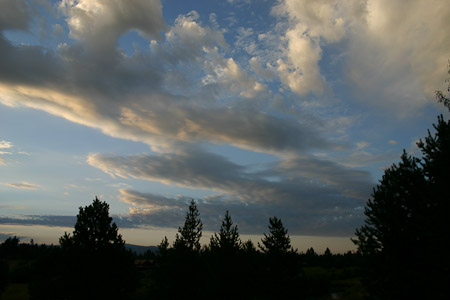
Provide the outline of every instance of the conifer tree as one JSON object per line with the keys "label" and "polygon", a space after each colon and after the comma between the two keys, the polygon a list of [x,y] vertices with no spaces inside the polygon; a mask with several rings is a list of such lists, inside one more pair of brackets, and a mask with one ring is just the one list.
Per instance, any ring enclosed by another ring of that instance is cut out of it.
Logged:
{"label": "conifer tree", "polygon": [[[399,164],[395,164],[386,170],[379,185],[374,189],[371,199],[367,202],[365,210],[366,219],[365,224],[356,230],[357,239],[353,242],[358,246],[358,250],[366,259],[367,282],[369,290],[380,299],[421,298],[440,299],[450,292],[447,283],[450,279],[450,261],[448,257],[447,250],[450,245],[450,224],[448,214],[450,210],[450,193],[448,187],[450,180],[450,121],[445,121],[441,114],[437,124],[433,125],[435,133],[428,132],[428,136],[417,144],[423,154],[422,158],[412,157],[404,151]],[[442,99],[445,106],[450,109],[450,105]]]}
{"label": "conifer tree", "polygon": [[202,231],[203,225],[200,219],[200,214],[197,208],[196,204],[194,200],[192,200],[189,206],[184,225],[183,228],[179,227],[174,244],[174,250],[179,251],[195,252],[199,252],[201,248],[200,239],[202,235]]}
{"label": "conifer tree", "polygon": [[258,243],[259,248],[265,253],[270,254],[282,254],[287,253],[293,251],[291,246],[290,239],[289,235],[287,233],[288,229],[285,229],[280,219],[274,217],[269,219],[269,234],[264,233],[264,237],[261,239],[262,244]]}
{"label": "conifer tree", "polygon": [[211,251],[218,251],[224,254],[235,254],[240,250],[241,243],[237,227],[237,225],[233,225],[233,223],[228,211],[227,210],[221,226],[220,230],[218,234],[216,233],[211,237],[210,242],[210,247]]}
{"label": "conifer tree", "polygon": [[169,250],[169,243],[166,235],[158,246],[158,254],[161,256],[166,256]]}
{"label": "conifer tree", "polygon": [[121,235],[118,232],[118,228],[116,224],[112,222],[112,217],[109,216],[109,204],[101,201],[96,197],[91,205],[79,208],[79,213],[77,216],[77,221],[74,227],[73,236],[70,236],[70,234],[66,233],[60,238],[60,244],[64,247],[70,247],[74,246],[80,248],[92,250],[100,250],[114,247],[124,249],[124,242]]}

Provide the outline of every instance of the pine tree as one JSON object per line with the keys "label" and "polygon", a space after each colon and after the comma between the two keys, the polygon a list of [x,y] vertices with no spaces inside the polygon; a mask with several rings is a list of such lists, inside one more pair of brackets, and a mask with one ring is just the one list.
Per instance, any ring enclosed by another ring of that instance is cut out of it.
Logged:
{"label": "pine tree", "polygon": [[167,238],[167,236],[166,235],[158,246],[158,254],[161,256],[166,256],[168,254],[169,248],[169,242]]}
{"label": "pine tree", "polygon": [[215,252],[219,252],[223,254],[227,254],[231,255],[233,254],[237,254],[240,248],[241,243],[237,227],[237,225],[233,225],[233,223],[228,211],[227,210],[221,226],[220,230],[218,234],[216,233],[211,237],[210,242],[210,247],[211,251]]}
{"label": "pine tree", "polygon": [[280,219],[274,217],[269,219],[269,234],[264,233],[264,236],[261,241],[262,245],[258,243],[259,248],[265,253],[270,254],[274,254],[274,255],[287,253],[293,251],[291,246],[290,239],[289,235],[287,233],[288,229],[285,229]]}
{"label": "pine tree", "polygon": [[424,141],[420,140],[418,146],[422,151],[423,156],[421,159],[410,156],[404,152],[398,165],[395,164],[386,170],[379,185],[374,189],[371,199],[367,202],[365,210],[366,219],[365,224],[356,230],[357,239],[353,242],[358,246],[358,250],[366,259],[366,266],[368,287],[375,297],[382,299],[396,299],[417,297],[439,299],[450,293],[446,282],[450,282],[450,261],[448,257],[447,250],[450,245],[450,225],[448,214],[450,207],[449,177],[450,163],[450,121],[445,121],[441,114],[435,127],[435,135],[429,131]]}
{"label": "pine tree", "polygon": [[118,232],[118,228],[116,224],[112,222],[112,217],[109,216],[109,205],[105,202],[100,201],[96,196],[91,205],[79,208],[79,212],[72,236],[66,233],[60,238],[60,244],[64,247],[76,247],[95,251],[114,247],[124,249],[124,242],[121,235]]}
{"label": "pine tree", "polygon": [[200,239],[202,235],[202,231],[203,225],[199,217],[200,215],[194,200],[192,200],[189,206],[188,213],[187,211],[185,222],[183,228],[179,227],[174,244],[174,250],[183,252],[185,251],[193,253],[200,251],[201,247],[200,243]]}
{"label": "pine tree", "polygon": [[132,255],[126,250],[124,241],[118,232],[118,228],[109,215],[109,205],[95,197],[91,205],[80,207],[73,233],[73,235],[66,233],[60,238],[61,250],[60,255],[51,258],[51,262],[45,265],[46,271],[42,273],[33,286],[32,293],[33,299],[124,299],[129,292],[133,289],[136,283],[136,272]]}

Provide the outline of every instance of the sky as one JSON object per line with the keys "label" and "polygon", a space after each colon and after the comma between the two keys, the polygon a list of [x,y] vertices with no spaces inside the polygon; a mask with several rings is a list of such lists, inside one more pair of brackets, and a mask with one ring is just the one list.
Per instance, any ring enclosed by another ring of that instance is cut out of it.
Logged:
{"label": "sky", "polygon": [[204,227],[203,242],[207,243],[211,233],[218,231],[227,209],[244,239],[251,238],[255,243],[266,232],[269,218],[273,216],[280,218],[291,236],[293,245],[300,250],[312,247],[321,251],[327,247],[336,252],[355,249],[350,239],[364,220],[364,206],[386,168],[399,161],[402,151],[421,156],[415,142],[425,136],[440,113],[449,114],[434,99],[435,90],[446,90],[450,55],[450,7],[447,1],[419,0],[404,1],[380,0],[317,1],[299,0],[266,1],[262,0],[194,1],[169,0],[0,0],[0,240],[16,235],[27,241],[56,244],[64,231],[72,232],[79,206],[89,205],[96,196],[110,204],[110,212],[127,243],[156,246],[166,234],[172,243],[178,227],[183,225],[190,199],[196,199]]}

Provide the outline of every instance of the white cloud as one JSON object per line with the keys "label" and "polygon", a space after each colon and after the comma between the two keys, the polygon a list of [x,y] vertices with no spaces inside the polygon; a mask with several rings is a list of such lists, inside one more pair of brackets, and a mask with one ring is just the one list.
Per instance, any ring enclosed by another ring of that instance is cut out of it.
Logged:
{"label": "white cloud", "polygon": [[59,6],[60,10],[67,16],[66,20],[70,29],[70,36],[75,39],[87,44],[91,51],[100,54],[103,52],[109,52],[115,48],[118,38],[123,34],[130,30],[136,30],[145,37],[151,39],[160,37],[160,32],[166,27],[162,15],[162,7],[159,0],[130,0],[126,1],[116,0],[62,0]]}
{"label": "white cloud", "polygon": [[266,79],[273,79],[275,75],[273,71],[272,70],[268,68],[264,68],[261,64],[261,63],[258,57],[253,57],[249,60],[249,64],[252,70],[258,75]]}
{"label": "white cloud", "polygon": [[4,185],[19,189],[31,190],[35,190],[39,188],[39,185],[32,183],[26,182],[22,182],[20,183],[3,183],[3,185]]}
{"label": "white cloud", "polygon": [[220,31],[204,26],[198,21],[200,15],[195,11],[191,11],[189,14],[178,16],[174,24],[166,34],[167,47],[163,47],[160,51],[170,51],[165,55],[169,54],[178,61],[199,59],[204,55],[205,51],[210,51],[218,46],[226,49],[228,46],[223,35]]}
{"label": "white cloud", "polygon": [[[1,140],[0,143],[0,149],[9,149],[13,147],[13,144],[10,142],[3,140]],[[6,164],[6,160],[2,157],[0,156],[0,165],[4,165]],[[0,155],[8,154],[11,154],[11,152],[7,151],[0,151]]]}
{"label": "white cloud", "polygon": [[287,17],[289,21],[289,26],[286,31],[282,41],[284,56],[277,61],[279,75],[282,82],[294,92],[300,95],[304,95],[311,92],[321,95],[325,88],[325,79],[321,73],[319,66],[319,62],[322,57],[322,53],[321,42],[334,43],[339,41],[345,36],[346,30],[346,26],[349,21],[344,18],[353,16],[345,16],[344,13],[349,13],[353,1],[308,1],[286,0],[274,7],[273,13],[280,17]]}
{"label": "white cloud", "polygon": [[1,140],[0,143],[0,149],[8,149],[13,147],[13,144],[10,142],[3,140]]}
{"label": "white cloud", "polygon": [[277,62],[277,68],[281,81],[291,90],[301,96],[311,92],[321,95],[326,85],[326,71],[320,69],[319,64],[323,56],[324,46],[329,46],[338,42],[342,42],[339,47],[344,51],[342,56],[344,69],[350,82],[348,86],[355,90],[358,99],[372,106],[377,106],[401,117],[416,113],[434,96],[434,90],[443,90],[450,45],[449,32],[443,29],[450,26],[450,9],[446,2],[430,2],[419,0],[409,1],[407,6],[401,2],[384,0],[352,1],[342,1],[328,0],[310,1],[286,0],[274,7],[273,13],[280,18],[286,17],[288,23],[281,41],[283,54]]}
{"label": "white cloud", "polygon": [[359,141],[361,142],[357,142],[356,145],[358,150],[366,148],[370,145],[368,142],[364,141]]}
{"label": "white cloud", "polygon": [[224,65],[216,67],[216,74],[220,83],[224,88],[245,98],[254,98],[258,96],[263,97],[261,96],[267,93],[267,86],[257,81],[249,76],[246,71],[242,70],[235,61],[231,58],[227,59]]}
{"label": "white cloud", "polygon": [[414,113],[428,102],[430,98],[434,97],[434,90],[445,88],[443,80],[446,75],[446,64],[449,57],[450,40],[448,30],[443,29],[450,26],[450,9],[447,3],[439,1],[431,3],[419,0],[409,1],[407,5],[395,1],[373,0],[367,2],[366,13],[365,17],[353,28],[348,56],[349,76],[357,86],[361,95],[364,93],[364,97],[359,97],[364,101],[402,116]]}

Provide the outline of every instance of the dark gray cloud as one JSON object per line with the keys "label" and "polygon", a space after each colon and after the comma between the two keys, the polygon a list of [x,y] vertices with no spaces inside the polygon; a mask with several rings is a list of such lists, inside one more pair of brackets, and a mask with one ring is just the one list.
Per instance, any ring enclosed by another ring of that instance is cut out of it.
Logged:
{"label": "dark gray cloud", "polygon": [[368,193],[373,185],[373,180],[370,174],[366,171],[349,168],[332,161],[320,159],[313,156],[303,156],[283,161],[277,166],[275,168],[279,173],[286,177],[304,177],[333,187],[338,190],[344,195],[363,199],[367,198]]}
{"label": "dark gray cloud", "polygon": [[[372,185],[371,178],[367,172],[350,169],[329,161],[323,161],[313,157],[306,157],[286,160],[268,165],[266,170],[253,172],[246,167],[234,163],[219,155],[192,149],[176,154],[154,155],[138,155],[123,157],[99,154],[93,154],[87,159],[90,164],[114,176],[129,177],[215,191],[221,196],[217,198],[206,198],[201,201],[208,217],[215,216],[209,223],[216,224],[215,220],[227,210],[234,210],[246,231],[253,232],[260,230],[265,226],[264,220],[273,215],[288,219],[294,233],[325,234],[328,229],[329,234],[351,234],[350,229],[358,227],[362,214],[361,208],[369,196]],[[187,202],[185,198],[171,199],[157,195],[141,193],[131,190],[121,190],[121,200],[134,206],[132,215],[139,224],[147,222],[156,226],[167,226],[181,216],[181,206]]]}
{"label": "dark gray cloud", "polygon": [[17,29],[26,30],[31,19],[29,8],[25,0],[2,0],[0,3],[0,31],[7,29]]}
{"label": "dark gray cloud", "polygon": [[[59,215],[12,215],[7,217],[3,216],[0,216],[0,224],[5,225],[14,225],[31,226],[36,225],[43,226],[60,227],[64,227],[73,228],[76,222],[76,218],[75,213],[73,216]],[[121,216],[113,215],[113,221],[117,224],[119,228],[134,228],[139,225],[136,223],[131,223],[127,217],[128,216]]]}
{"label": "dark gray cloud", "polygon": [[19,216],[0,217],[0,224],[11,225],[38,225],[51,226],[70,227],[74,227],[76,220],[76,216],[68,216],[46,215],[17,215]]}
{"label": "dark gray cloud", "polygon": [[[217,190],[222,192],[235,194],[249,201],[278,201],[279,195],[289,195],[289,198],[300,198],[304,201],[316,193],[320,195],[332,194],[336,192],[344,194],[348,191],[353,191],[352,197],[365,198],[368,190],[372,183],[370,175],[365,171],[357,171],[332,162],[318,159],[311,156],[300,158],[281,160],[280,162],[269,165],[267,169],[253,173],[245,167],[232,162],[225,157],[196,148],[185,148],[174,154],[168,154],[152,155],[146,154],[126,156],[127,157],[101,154],[93,154],[89,156],[88,163],[112,175],[150,180],[176,184],[190,187]],[[298,194],[292,193],[298,190]]]}
{"label": "dark gray cloud", "polygon": [[[210,231],[218,231],[225,212],[229,211],[234,223],[237,224],[241,234],[261,234],[267,231],[268,218],[276,215],[282,219],[290,234],[307,235],[340,236],[352,236],[355,230],[363,221],[362,209],[358,208],[344,213],[336,211],[325,212],[303,211],[281,206],[276,203],[247,203],[224,196],[220,196],[215,199],[196,199],[201,219],[204,225],[204,229]],[[135,207],[128,216],[122,216],[117,223],[127,227],[151,226],[166,227],[183,226],[188,205],[191,199],[184,197],[170,198],[148,193],[142,193],[132,190],[121,190],[121,200],[134,205]]]}

